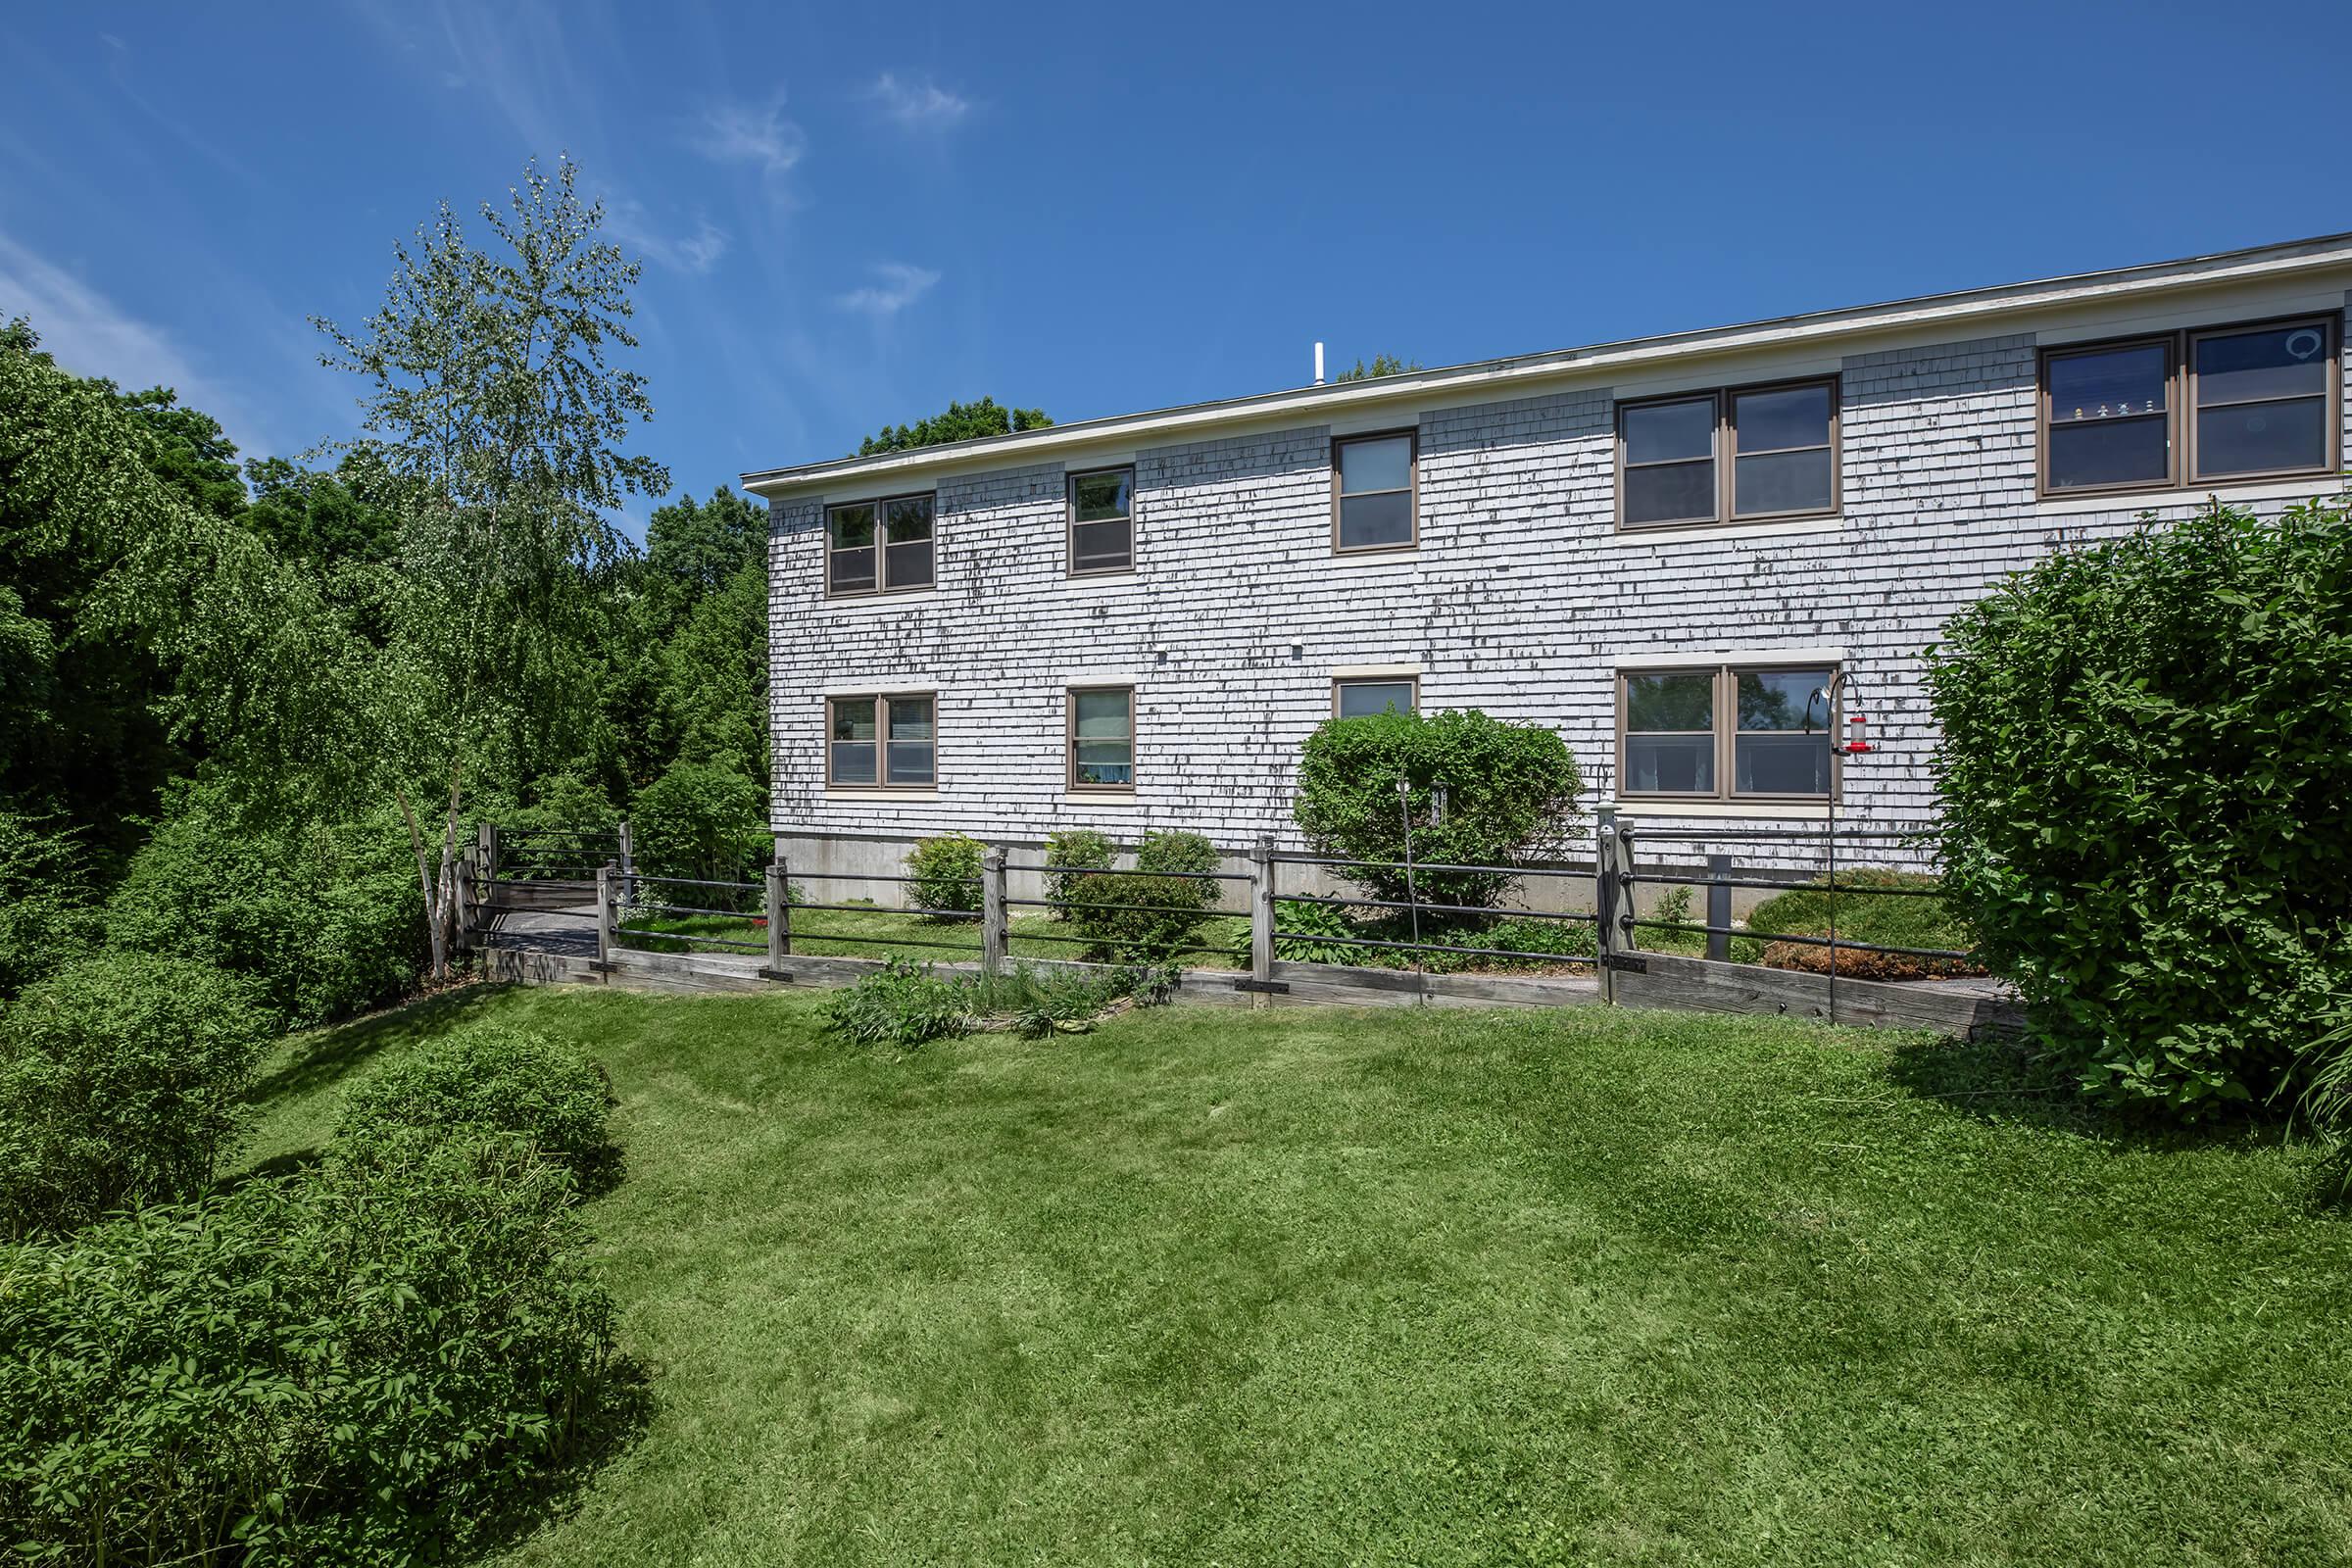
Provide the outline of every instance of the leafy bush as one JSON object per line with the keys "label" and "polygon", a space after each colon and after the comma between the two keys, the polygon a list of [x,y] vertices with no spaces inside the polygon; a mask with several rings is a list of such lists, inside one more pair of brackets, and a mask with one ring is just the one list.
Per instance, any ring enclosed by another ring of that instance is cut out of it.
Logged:
{"label": "leafy bush", "polygon": [[932,965],[892,956],[881,970],[830,995],[822,1009],[829,1031],[854,1044],[869,1046],[893,1045],[907,1050],[936,1039],[953,1038],[970,1032],[974,1019],[968,985],[953,977],[937,975]]}
{"label": "leafy bush", "polygon": [[423,901],[407,829],[393,811],[358,821],[287,825],[240,811],[224,791],[201,784],[180,794],[110,901],[107,915],[109,945],[124,952],[178,954],[253,979],[263,1000],[291,1027],[305,1027],[351,1015],[395,1000],[411,987],[425,958]]}
{"label": "leafy bush", "polygon": [[[1397,781],[1406,781],[1415,860],[1435,864],[1504,866],[1557,858],[1568,850],[1577,824],[1582,778],[1566,744],[1549,729],[1510,724],[1474,710],[1450,710],[1428,714],[1391,712],[1324,721],[1304,744],[1294,817],[1318,855],[1370,862],[1402,862],[1406,849]],[[1515,879],[1506,873],[1415,872],[1419,897],[1430,903],[1483,906],[1494,903]],[[1381,868],[1349,873],[1380,899],[1403,899],[1406,885],[1402,870]],[[1434,810],[1434,789],[1443,784],[1447,795],[1442,819]]]}
{"label": "leafy bush", "polygon": [[772,856],[772,842],[764,818],[760,785],[725,762],[678,761],[636,794],[630,809],[634,858],[648,875],[721,881],[756,881]]}
{"label": "leafy bush", "polygon": [[1046,881],[1046,900],[1054,906],[1050,912],[1054,919],[1068,919],[1068,905],[1074,902],[1077,892],[1088,879],[1084,872],[1107,870],[1114,864],[1116,850],[1109,837],[1090,829],[1069,829],[1050,834],[1043,862],[1050,868]]}
{"label": "leafy bush", "polygon": [[[1858,867],[1838,871],[1834,890],[1825,878],[1758,903],[1744,922],[1747,930],[1765,941],[1760,959],[1766,966],[1828,973],[1832,962],[1830,949],[1807,944],[1769,941],[1775,935],[1829,936],[1833,919],[1839,939],[1918,950],[1969,951],[1970,938],[1950,917],[1940,898],[1873,896],[1876,889],[1936,889],[1939,882],[1933,876],[1877,867]],[[1984,968],[1974,961],[1861,952],[1840,948],[1835,956],[1838,974],[1869,979],[1911,980],[1984,974]]]}
{"label": "leafy bush", "polygon": [[624,1412],[631,1381],[614,1346],[614,1305],[589,1274],[585,1236],[568,1211],[569,1179],[509,1139],[476,1136],[424,1142],[382,1163],[335,1156],[295,1178],[251,1181],[224,1198],[148,1208],[58,1241],[0,1249],[0,1514],[26,1560],[101,1561],[396,1564],[465,1555],[488,1541],[554,1469],[579,1456]]}
{"label": "leafy bush", "polygon": [[2343,787],[2352,721],[2352,517],[2342,506],[2298,506],[2274,525],[2215,503],[2179,526],[2047,559],[1954,618],[1931,658],[1930,688],[1942,738],[1936,768],[1946,813],[1942,848],[1947,903],[1979,936],[1978,952],[2029,999],[2041,1042],[2095,1098],[2195,1115],[2218,1103],[2270,1096],[2290,1076],[2300,1045],[2352,1022],[2352,792]]}
{"label": "leafy bush", "polygon": [[578,1051],[534,1032],[504,1024],[478,1023],[466,1026],[395,1060],[360,1083],[349,1095],[338,1137],[347,1150],[366,1150],[419,1133],[488,1132],[516,1136],[542,1157],[569,1171],[585,1189],[600,1190],[617,1177],[617,1158],[607,1130],[608,1109],[613,1102],[606,1074]]}
{"label": "leafy bush", "polygon": [[0,810],[0,998],[6,998],[52,972],[78,952],[96,947],[104,936],[103,920],[90,903],[86,873],[75,836],[70,831],[49,831],[39,819]]}
{"label": "leafy bush", "polygon": [[[1350,965],[1375,965],[1387,963],[1392,950],[1364,946],[1353,938],[1375,936],[1339,906],[1278,899],[1274,910],[1274,954],[1277,960]],[[1251,933],[1242,932],[1232,949],[1238,961],[1248,964],[1253,956]]]}
{"label": "leafy bush", "polygon": [[1042,1038],[1053,1033],[1087,1033],[1102,1016],[1129,1004],[1149,1005],[1166,1002],[1175,994],[1182,972],[1174,965],[1088,970],[1065,968],[1043,969],[1018,963],[996,976],[975,976],[971,983],[974,1006],[984,1028],[1002,1021],[1022,1038]]}
{"label": "leafy bush", "polygon": [[906,858],[906,867],[915,880],[907,885],[917,906],[931,910],[962,912],[928,917],[950,921],[981,910],[983,899],[982,877],[985,847],[976,839],[952,833],[919,841]]}
{"label": "leafy bush", "polygon": [[[1555,967],[1544,956],[1563,959],[1594,956],[1598,951],[1595,926],[1583,921],[1545,919],[1525,915],[1495,920],[1483,928],[1451,928],[1424,939],[1442,947],[1495,950],[1487,954],[1466,954],[1458,957],[1441,952],[1427,956],[1425,966],[1437,972],[1455,972],[1463,968],[1519,969]],[[1495,956],[1494,952],[1539,956]]]}
{"label": "leafy bush", "polygon": [[1135,870],[1081,877],[1072,902],[1071,918],[1078,935],[1087,939],[1080,956],[1091,962],[1164,962],[1192,941],[1219,897],[1220,884],[1209,877],[1222,863],[1222,856],[1208,840],[1191,832],[1148,832],[1137,850]]}
{"label": "leafy bush", "polygon": [[0,1228],[17,1235],[83,1224],[115,1208],[194,1196],[209,1185],[242,1121],[244,1096],[270,1032],[246,986],[207,965],[179,958],[110,953],[76,961],[24,993],[0,1018]]}

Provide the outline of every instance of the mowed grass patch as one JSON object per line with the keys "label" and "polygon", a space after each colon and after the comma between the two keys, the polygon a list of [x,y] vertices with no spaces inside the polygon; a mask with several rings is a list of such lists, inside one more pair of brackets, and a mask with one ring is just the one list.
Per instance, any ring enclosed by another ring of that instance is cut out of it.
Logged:
{"label": "mowed grass patch", "polygon": [[985,1035],[898,1055],[823,1041],[813,994],[686,1000],[594,991],[486,993],[323,1034],[288,1048],[264,1154],[291,1158],[331,1125],[341,1078],[464,1011],[486,1011],[582,1042],[613,1074],[628,1180],[589,1208],[631,1348],[656,1365],[659,1411],[645,1437],[514,1556],[530,1563],[2144,1563],[2352,1561],[2352,1367],[2340,1322],[2352,1286],[2352,1230],[2306,1204],[2302,1156],[2262,1136],[2150,1140],[2077,1117],[2005,1077],[1996,1054],[1786,1022],[1587,1008],[1550,1012],[1161,1008],[1037,1044]]}

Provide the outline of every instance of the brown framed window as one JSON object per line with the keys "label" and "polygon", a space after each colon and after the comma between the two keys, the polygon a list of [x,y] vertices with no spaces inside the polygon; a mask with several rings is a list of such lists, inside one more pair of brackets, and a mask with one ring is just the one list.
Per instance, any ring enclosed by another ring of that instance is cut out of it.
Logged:
{"label": "brown framed window", "polygon": [[2209,327],[2041,350],[2038,400],[2040,494],[2048,496],[2130,492],[2336,472],[2340,460],[2340,334],[2336,318],[2327,315]]}
{"label": "brown framed window", "polygon": [[1069,479],[1068,570],[1072,576],[1132,571],[1134,567],[1133,501],[1134,468],[1118,467],[1072,474]]}
{"label": "brown framed window", "polygon": [[844,504],[827,508],[827,595],[841,597],[925,588],[934,585],[934,495],[924,494]]}
{"label": "brown framed window", "polygon": [[833,787],[928,789],[936,784],[936,700],[929,693],[828,698],[827,785]]}
{"label": "brown framed window", "polygon": [[1335,717],[1346,718],[1378,714],[1388,711],[1409,714],[1417,712],[1417,678],[1406,677],[1356,677],[1335,678],[1333,682],[1333,712]]}
{"label": "brown framed window", "polygon": [[1333,441],[1333,507],[1334,552],[1341,553],[1410,548],[1417,542],[1416,515],[1417,434],[1409,430],[1338,438]]}
{"label": "brown framed window", "polygon": [[1088,687],[1068,690],[1067,783],[1072,790],[1130,792],[1135,788],[1135,693],[1133,687]]}
{"label": "brown framed window", "polygon": [[1832,514],[1838,508],[1839,381],[1830,377],[1735,387],[1624,403],[1618,407],[1618,516],[1622,530],[1760,521]]}
{"label": "brown framed window", "polygon": [[1836,788],[1835,724],[1829,706],[1835,668],[1819,665],[1701,665],[1689,668],[1622,671],[1619,676],[1620,795],[1630,799],[1780,802],[1828,801]]}

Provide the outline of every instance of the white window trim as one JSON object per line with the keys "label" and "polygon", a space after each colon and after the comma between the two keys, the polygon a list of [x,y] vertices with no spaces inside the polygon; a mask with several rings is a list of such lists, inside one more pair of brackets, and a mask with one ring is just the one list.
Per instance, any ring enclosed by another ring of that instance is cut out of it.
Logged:
{"label": "white window trim", "polygon": [[1420,679],[1425,673],[1422,663],[1405,663],[1347,665],[1334,666],[1330,677],[1335,681],[1363,681]]}
{"label": "white window trim", "polygon": [[1619,670],[1693,668],[1714,664],[1752,665],[1798,665],[1818,663],[1844,664],[1849,657],[1844,647],[1799,646],[1795,647],[1638,653],[1614,655],[1613,662]]}
{"label": "white window trim", "polygon": [[884,675],[870,677],[851,682],[827,684],[817,695],[825,698],[870,696],[937,696],[942,689],[935,679],[914,678],[910,679]]}

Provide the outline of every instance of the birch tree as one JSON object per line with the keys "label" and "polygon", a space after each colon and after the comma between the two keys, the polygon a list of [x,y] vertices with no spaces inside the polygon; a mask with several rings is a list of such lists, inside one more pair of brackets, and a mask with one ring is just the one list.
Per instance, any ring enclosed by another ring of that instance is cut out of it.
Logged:
{"label": "birch tree", "polygon": [[[457,918],[459,819],[468,778],[488,769],[515,778],[595,709],[589,669],[574,654],[584,644],[589,579],[620,547],[608,515],[628,495],[662,495],[669,482],[662,465],[622,450],[633,425],[654,413],[643,375],[611,363],[615,352],[634,348],[631,291],[641,269],[599,233],[603,204],[584,202],[575,189],[576,166],[564,159],[551,178],[533,164],[504,205],[479,209],[488,243],[478,246],[447,203],[401,247],[383,305],[355,330],[314,318],[333,346],[321,362],[363,377],[364,447],[394,479],[401,524],[386,641],[368,693],[380,739],[374,770],[406,817],[425,897],[433,975],[447,977]],[[441,819],[435,846],[419,811],[427,790]]]}

